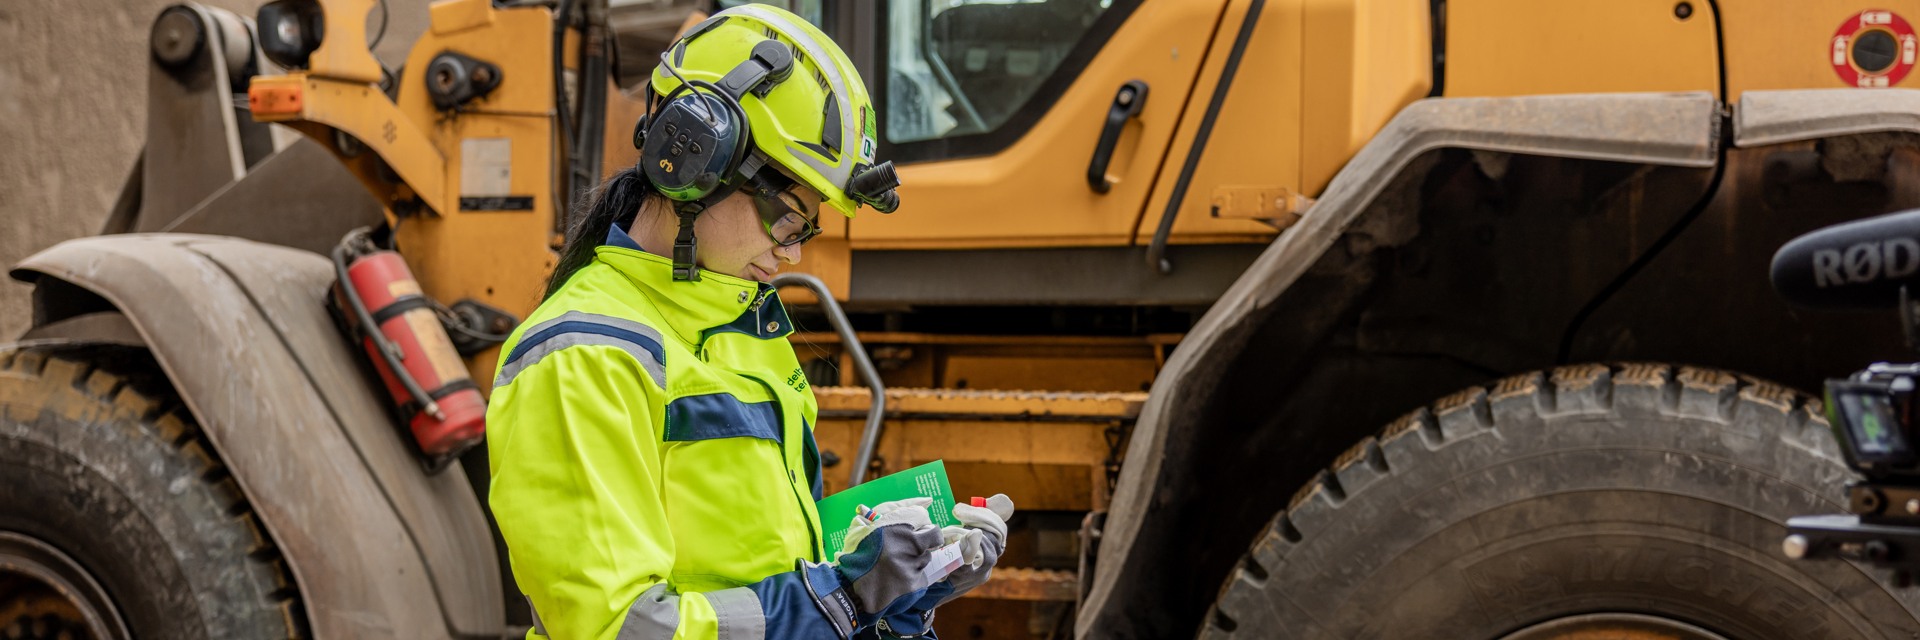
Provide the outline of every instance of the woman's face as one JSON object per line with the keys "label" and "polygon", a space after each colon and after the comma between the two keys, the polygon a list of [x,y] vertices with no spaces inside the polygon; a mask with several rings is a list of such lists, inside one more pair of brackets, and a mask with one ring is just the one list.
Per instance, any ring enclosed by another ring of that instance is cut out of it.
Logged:
{"label": "woman's face", "polygon": [[[697,261],[702,269],[762,282],[769,281],[783,264],[799,264],[802,252],[800,245],[780,246],[770,237],[750,196],[737,192],[702,213],[695,223],[695,232],[698,239]],[[821,199],[814,190],[801,184],[779,195],[789,207],[810,218],[819,215]]]}

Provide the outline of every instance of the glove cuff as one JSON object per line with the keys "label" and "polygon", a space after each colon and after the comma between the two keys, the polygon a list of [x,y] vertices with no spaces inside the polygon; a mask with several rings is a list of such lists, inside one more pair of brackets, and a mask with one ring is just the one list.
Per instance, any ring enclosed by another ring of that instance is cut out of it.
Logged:
{"label": "glove cuff", "polygon": [[816,605],[843,640],[850,640],[859,628],[856,624],[858,613],[842,577],[833,565],[808,563],[803,560],[796,567]]}
{"label": "glove cuff", "polygon": [[916,629],[911,629],[904,631],[893,628],[887,619],[882,619],[877,623],[878,629],[884,637],[888,637],[906,640],[932,637],[933,629],[932,624],[936,611],[931,608],[920,613]]}

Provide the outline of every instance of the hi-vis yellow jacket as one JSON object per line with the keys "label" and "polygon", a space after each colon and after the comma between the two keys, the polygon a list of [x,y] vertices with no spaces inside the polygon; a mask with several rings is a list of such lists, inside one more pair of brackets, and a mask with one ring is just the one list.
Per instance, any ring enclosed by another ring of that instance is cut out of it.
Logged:
{"label": "hi-vis yellow jacket", "polygon": [[504,344],[487,419],[491,479],[490,504],[508,546],[513,576],[532,604],[539,624],[530,638],[701,638],[838,637],[817,600],[808,596],[806,580],[833,580],[821,544],[815,502],[821,489],[817,446],[811,432],[818,407],[786,336],[793,331],[787,313],[769,286],[708,271],[699,282],[672,282],[670,260],[644,252],[616,227],[593,260],[536,310]]}

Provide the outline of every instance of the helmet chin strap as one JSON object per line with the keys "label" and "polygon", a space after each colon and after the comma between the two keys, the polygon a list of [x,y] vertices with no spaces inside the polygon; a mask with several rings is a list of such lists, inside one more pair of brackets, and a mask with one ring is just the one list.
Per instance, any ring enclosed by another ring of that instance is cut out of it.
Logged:
{"label": "helmet chin strap", "polygon": [[697,282],[701,279],[695,262],[697,251],[697,240],[694,229],[695,222],[706,206],[700,202],[675,202],[675,213],[678,219],[678,229],[673,248],[673,280],[679,282]]}
{"label": "helmet chin strap", "polygon": [[751,178],[768,164],[766,157],[755,150],[742,163],[733,179],[725,183],[722,188],[700,200],[674,202],[674,210],[679,223],[673,250],[674,269],[672,273],[676,282],[700,282],[699,270],[695,262],[697,251],[697,240],[694,228],[695,221],[709,206],[719,203],[738,189],[738,185]]}

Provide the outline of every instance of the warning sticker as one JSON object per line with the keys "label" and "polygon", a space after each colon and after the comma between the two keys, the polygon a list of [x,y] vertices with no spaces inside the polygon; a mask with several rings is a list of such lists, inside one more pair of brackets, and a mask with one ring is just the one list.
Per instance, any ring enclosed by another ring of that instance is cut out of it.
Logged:
{"label": "warning sticker", "polygon": [[861,110],[862,130],[862,138],[859,153],[862,160],[869,163],[873,162],[876,152],[876,119],[872,109],[863,106]]}
{"label": "warning sticker", "polygon": [[1910,22],[1890,10],[1870,9],[1850,17],[1841,24],[1830,41],[1829,60],[1841,80],[1850,86],[1866,88],[1884,88],[1898,85],[1913,69],[1920,43]]}
{"label": "warning sticker", "polygon": [[534,209],[533,196],[511,194],[512,170],[512,141],[508,138],[470,138],[462,141],[460,194],[459,207],[461,211],[526,211]]}

